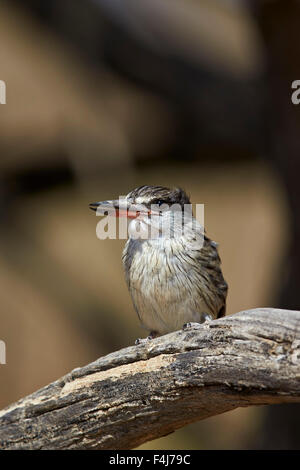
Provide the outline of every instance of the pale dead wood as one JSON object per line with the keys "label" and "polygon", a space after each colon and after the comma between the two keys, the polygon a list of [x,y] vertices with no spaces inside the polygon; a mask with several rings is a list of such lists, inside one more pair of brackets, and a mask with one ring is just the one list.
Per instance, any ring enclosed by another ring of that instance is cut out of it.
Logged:
{"label": "pale dead wood", "polygon": [[295,402],[300,402],[300,312],[267,308],[246,311],[202,325],[198,328],[175,332],[153,340],[147,344],[132,346],[105,356],[86,366],[72,371],[64,377],[10,406],[0,412],[0,449],[126,449],[133,448],[149,440],[165,435],[186,424],[243,406]]}

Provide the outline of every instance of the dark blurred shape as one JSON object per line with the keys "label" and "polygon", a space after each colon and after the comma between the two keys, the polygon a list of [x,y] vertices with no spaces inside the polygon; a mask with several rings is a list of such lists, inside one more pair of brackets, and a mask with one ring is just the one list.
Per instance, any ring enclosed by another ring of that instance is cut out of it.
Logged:
{"label": "dark blurred shape", "polygon": [[[264,124],[265,117],[264,104],[263,63],[258,37],[245,9],[234,7],[220,1],[208,2],[190,2],[188,9],[183,2],[167,2],[129,1],[79,0],[75,2],[54,0],[39,2],[35,0],[14,1],[30,9],[46,24],[59,34],[96,67],[105,64],[114,72],[142,89],[149,91],[159,98],[172,113],[175,124],[169,148],[163,148],[156,155],[148,154],[146,147],[133,156],[136,162],[161,160],[201,160],[228,161],[253,158],[264,149]],[[209,21],[218,23],[214,29],[204,27]]]}
{"label": "dark blurred shape", "polygon": [[45,166],[41,167],[27,168],[22,171],[17,171],[11,178],[7,174],[6,179],[8,185],[12,184],[12,179],[15,185],[15,190],[20,193],[27,194],[36,193],[42,191],[47,191],[60,185],[69,184],[74,182],[74,176],[70,166],[66,165],[62,166],[49,167]]}

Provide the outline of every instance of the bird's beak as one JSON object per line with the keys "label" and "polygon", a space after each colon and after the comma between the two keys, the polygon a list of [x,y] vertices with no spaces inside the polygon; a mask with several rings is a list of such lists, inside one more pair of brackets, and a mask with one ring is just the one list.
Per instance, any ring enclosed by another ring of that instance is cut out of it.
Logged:
{"label": "bird's beak", "polygon": [[140,204],[133,204],[125,199],[119,199],[117,200],[103,201],[89,204],[90,209],[96,211],[97,215],[105,216],[105,215],[117,217],[126,217],[132,219],[134,219],[141,215],[145,216],[149,214],[150,212],[144,205]]}

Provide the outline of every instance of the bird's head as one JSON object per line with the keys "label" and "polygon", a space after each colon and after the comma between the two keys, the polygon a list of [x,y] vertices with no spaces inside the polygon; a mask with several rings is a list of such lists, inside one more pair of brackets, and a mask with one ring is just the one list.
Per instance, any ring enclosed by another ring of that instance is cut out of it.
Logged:
{"label": "bird's head", "polygon": [[118,217],[122,217],[135,218],[139,216],[148,216],[152,214],[158,215],[158,214],[171,209],[175,206],[180,207],[183,209],[185,204],[190,204],[190,200],[185,191],[180,188],[171,189],[163,186],[153,186],[143,185],[129,192],[126,197],[114,200],[102,201],[90,204],[89,207],[100,215],[110,215]]}
{"label": "bird's head", "polygon": [[129,192],[125,197],[113,200],[103,201],[90,204],[90,208],[98,213],[98,215],[109,215],[117,217],[126,217],[132,220],[129,226],[129,234],[134,232],[138,228],[148,225],[152,225],[152,227],[157,227],[158,232],[161,233],[162,221],[167,220],[171,213],[177,212],[181,212],[185,209],[185,205],[190,205],[190,199],[184,190],[180,188],[175,188],[171,189],[163,186],[153,186],[143,185]]}
{"label": "bird's head", "polygon": [[149,186],[145,185],[137,188],[131,191],[125,198],[134,205],[141,204],[147,208],[151,213],[151,208],[154,212],[158,208],[160,208],[160,211],[167,210],[172,208],[172,206],[177,205],[183,208],[185,204],[190,204],[189,198],[183,189],[179,188],[175,188],[171,189],[166,187],[160,186]]}

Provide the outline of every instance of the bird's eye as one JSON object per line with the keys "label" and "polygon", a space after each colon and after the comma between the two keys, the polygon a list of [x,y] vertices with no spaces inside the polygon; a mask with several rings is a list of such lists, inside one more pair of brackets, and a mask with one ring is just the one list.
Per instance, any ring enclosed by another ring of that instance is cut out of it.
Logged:
{"label": "bird's eye", "polygon": [[160,206],[164,204],[165,202],[162,200],[157,200],[156,203],[156,205]]}

